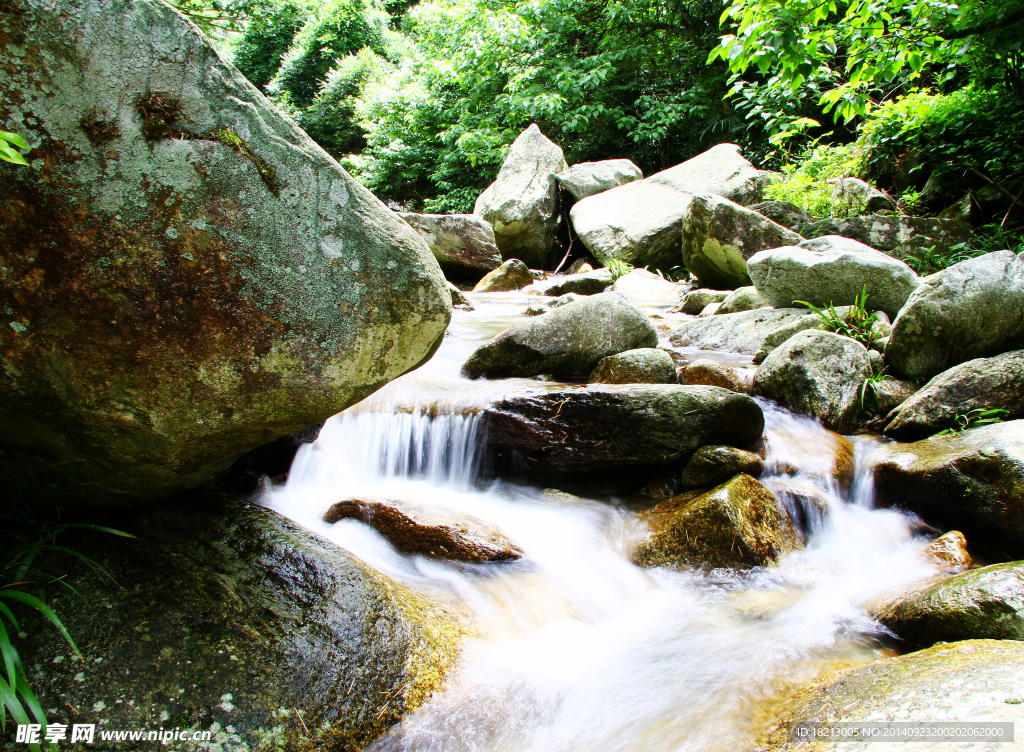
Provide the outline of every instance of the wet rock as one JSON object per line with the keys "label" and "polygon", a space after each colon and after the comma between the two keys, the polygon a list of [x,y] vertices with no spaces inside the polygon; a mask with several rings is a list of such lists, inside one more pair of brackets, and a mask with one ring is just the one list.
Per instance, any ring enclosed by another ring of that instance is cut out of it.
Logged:
{"label": "wet rock", "polygon": [[896,202],[886,193],[876,188],[865,181],[857,178],[846,177],[829,179],[826,183],[833,186],[832,199],[846,205],[849,211],[855,214],[875,213],[881,211],[896,211]]}
{"label": "wet rock", "polygon": [[792,246],[804,240],[801,236],[755,212],[725,198],[706,194],[699,194],[694,196],[682,221],[682,257],[687,268],[704,286],[731,289],[751,284],[746,261],[760,251],[783,246]]}
{"label": "wet rock", "polygon": [[567,166],[561,149],[542,134],[536,124],[531,124],[513,143],[496,179],[477,199],[473,213],[482,217],[493,226],[497,246],[503,258],[519,258],[533,268],[543,268],[555,239],[558,216],[557,203],[557,186],[554,175],[565,170]]}
{"label": "wet rock", "polygon": [[474,563],[513,561],[523,557],[523,551],[492,525],[469,515],[457,516],[396,500],[348,499],[333,504],[322,519],[332,524],[344,519],[355,519],[368,525],[381,534],[401,553],[422,555],[432,558]]}
{"label": "wet rock", "polygon": [[478,348],[463,365],[462,374],[469,378],[503,378],[515,376],[527,377],[547,373],[562,377],[587,376],[601,359],[624,351],[657,345],[657,334],[647,315],[628,297],[620,293],[610,292],[591,296],[557,308],[530,321],[515,325]]}
{"label": "wet rock", "polygon": [[896,374],[909,378],[929,378],[965,361],[992,356],[1024,347],[1024,259],[1009,251],[1000,251],[960,262],[924,279],[895,320],[885,353],[886,361]]}
{"label": "wet rock", "polygon": [[721,303],[730,295],[732,291],[720,291],[703,288],[689,292],[685,295],[679,308],[682,313],[693,315],[700,314],[710,303]]}
{"label": "wet rock", "polygon": [[468,311],[475,310],[472,304],[462,291],[450,282],[447,285],[452,301],[453,307]]}
{"label": "wet rock", "polygon": [[665,385],[590,385],[586,387],[532,392],[505,398],[486,409],[488,450],[495,472],[514,470],[533,476],[587,480],[611,479],[621,483],[662,468],[682,467],[698,448],[709,443],[745,447],[758,440],[763,429],[763,416],[756,402],[747,396],[712,387]]}
{"label": "wet rock", "polygon": [[[1024,721],[1024,707],[1021,688],[1024,684],[1024,643],[1012,641],[972,640],[940,646],[827,674],[786,701],[784,714],[758,744],[759,748],[776,752],[810,748],[805,734],[799,732],[836,724],[886,721],[917,722],[959,722],[967,718],[1014,722]],[[817,752],[830,752],[848,749],[854,744],[847,740],[816,742],[813,748]]]}
{"label": "wet rock", "polygon": [[840,433],[848,433],[855,427],[860,413],[860,388],[866,378],[872,374],[866,348],[854,340],[834,333],[808,329],[795,335],[769,355],[758,368],[753,379],[752,394],[766,397],[799,412],[819,418],[825,426]]}
{"label": "wet rock", "polygon": [[[88,659],[84,664],[73,659],[65,641],[48,623],[20,648],[27,665],[46,667],[33,671],[32,685],[51,723],[100,723],[121,729],[170,727],[219,728],[212,743],[229,749],[354,749],[362,749],[431,696],[457,661],[464,631],[441,605],[364,565],[344,550],[265,508],[219,497],[199,494],[133,510],[102,522],[138,536],[125,540],[93,531],[76,531],[60,541],[98,561],[113,579],[99,576],[75,558],[52,562],[81,594],[54,590],[48,599]],[[301,708],[302,724],[293,709]]]}
{"label": "wet rock", "polygon": [[766,217],[776,223],[794,232],[799,233],[802,227],[812,221],[812,216],[799,207],[789,202],[769,200],[750,205],[750,209]]}
{"label": "wet rock", "polygon": [[575,275],[546,289],[544,293],[551,296],[559,296],[570,293],[574,293],[578,295],[591,295],[601,293],[612,285],[611,272],[607,269],[600,269]]}
{"label": "wet rock", "polygon": [[589,377],[589,381],[593,383],[618,384],[640,383],[663,384],[677,384],[678,380],[674,363],[668,353],[663,350],[655,348],[642,348],[627,351],[603,358]]}
{"label": "wet rock", "polygon": [[638,267],[648,266],[667,269],[680,265],[682,219],[687,213],[692,195],[696,193],[719,195],[742,204],[758,200],[762,189],[758,173],[733,144],[721,144],[688,161],[639,181],[635,181],[584,199],[575,204],[570,213],[572,224],[580,238],[598,261],[605,265],[616,258]]}
{"label": "wet rock", "polygon": [[561,295],[548,303],[549,308],[557,308],[563,306],[581,299],[582,296],[575,293],[568,293]]}
{"label": "wet rock", "polygon": [[986,411],[992,409],[1005,409],[1010,412],[999,416],[1005,419],[1024,417],[1024,350],[1019,350],[988,358],[979,358],[956,366],[936,376],[902,404],[885,429],[885,434],[904,441],[921,439],[945,429],[955,427],[957,415],[968,416],[974,411]]}
{"label": "wet rock", "polygon": [[169,5],[151,0],[78,3],[59,0],[12,4],[0,16],[0,79],[4,116],[32,146],[33,168],[0,168],[0,259],[6,303],[0,316],[0,345],[5,363],[0,380],[0,475],[7,484],[41,502],[71,505],[136,504],[203,483],[244,452],[333,415],[421,363],[437,346],[451,317],[451,301],[437,263],[420,236],[358,183],[224,61],[202,33]]}
{"label": "wet rock", "polygon": [[611,289],[617,292],[621,292],[628,295],[638,302],[650,305],[657,305],[661,304],[674,305],[678,304],[687,287],[667,280],[645,269],[635,269],[617,279]]}
{"label": "wet rock", "polygon": [[741,312],[771,307],[752,285],[738,288],[725,298],[715,312],[716,315]]}
{"label": "wet rock", "polygon": [[865,389],[864,398],[864,407],[879,417],[888,416],[893,410],[898,408],[917,393],[919,387],[915,382],[886,377],[879,381],[873,382]]}
{"label": "wet rock", "polygon": [[566,271],[566,273],[571,274],[586,273],[594,270],[597,263],[592,257],[588,255],[573,262]]}
{"label": "wet rock", "polygon": [[715,386],[742,393],[748,390],[750,384],[734,369],[708,359],[696,359],[682,368],[679,375],[679,380],[681,384]]}
{"label": "wet rock", "polygon": [[882,310],[894,318],[919,283],[919,278],[906,264],[853,240],[836,236],[828,236],[804,242],[798,246],[778,247],[758,253],[748,260],[747,269],[757,289],[768,303],[778,308],[790,306],[800,299],[821,308],[833,304],[837,306],[851,306],[866,285],[869,310]]}
{"label": "wet rock", "polygon": [[509,259],[481,279],[473,289],[473,292],[506,292],[518,290],[534,283],[534,279],[525,263],[518,259]]}
{"label": "wet rock", "polygon": [[775,474],[784,475],[812,482],[815,486],[836,488],[843,492],[848,491],[852,486],[855,468],[854,445],[848,438],[832,431],[825,432],[813,445],[808,446],[801,431],[791,432],[783,425],[763,437],[758,452],[762,458],[771,457],[772,462],[768,469]]}
{"label": "wet rock", "polygon": [[682,564],[693,566],[747,568],[775,563],[780,555],[798,548],[799,541],[792,523],[771,492],[752,477],[741,474],[712,490],[693,499],[674,497],[640,515],[652,525],[652,538],[637,548],[632,559],[640,566],[656,566]]}
{"label": "wet rock", "polygon": [[755,478],[760,477],[764,469],[764,462],[758,455],[752,452],[734,447],[709,445],[700,448],[691,458],[684,468],[680,477],[680,486],[684,489],[716,486],[742,473]]}
{"label": "wet rock", "polygon": [[892,445],[876,467],[875,474],[876,501],[881,506],[896,506],[910,509],[928,521],[944,528],[962,530],[973,543],[1003,559],[1024,558],[1024,421],[1018,420],[972,428],[957,434],[929,438],[918,442]]}
{"label": "wet rock", "polygon": [[577,201],[630,182],[643,179],[642,171],[629,159],[617,159],[575,164],[554,177]]}
{"label": "wet rock", "polygon": [[708,318],[687,320],[670,332],[670,343],[679,347],[694,347],[707,350],[719,350],[753,355],[758,352],[762,342],[768,335],[798,321],[806,322],[809,327],[821,319],[804,309],[790,308],[775,309],[761,309],[737,313],[716,315]]}
{"label": "wet rock", "polygon": [[972,566],[973,561],[967,549],[967,539],[961,532],[953,530],[944,534],[926,546],[922,552],[924,556],[934,562],[938,563],[945,569],[959,572],[968,569]]}
{"label": "wet rock", "polygon": [[494,232],[489,222],[476,215],[462,214],[452,215],[399,213],[398,215],[414,229],[427,244],[446,276],[478,278],[501,265],[502,259],[495,242]]}
{"label": "wet rock", "polygon": [[799,230],[804,237],[813,238],[829,235],[838,235],[854,239],[875,249],[904,260],[911,256],[920,256],[923,249],[933,248],[932,253],[944,258],[952,253],[952,246],[970,241],[973,235],[971,226],[965,222],[953,219],[922,217],[865,215],[857,217],[823,219],[812,222]]}
{"label": "wet rock", "polygon": [[259,491],[265,477],[276,483],[281,483],[286,480],[296,453],[302,446],[315,442],[324,424],[320,422],[245,453],[226,470],[213,478],[204,486],[217,491],[246,497]]}
{"label": "wet rock", "polygon": [[987,639],[1024,640],[1024,561],[1015,561],[968,571],[923,588],[903,594],[875,609],[874,616],[899,637],[915,645],[929,646],[937,642],[952,642],[960,640]]}

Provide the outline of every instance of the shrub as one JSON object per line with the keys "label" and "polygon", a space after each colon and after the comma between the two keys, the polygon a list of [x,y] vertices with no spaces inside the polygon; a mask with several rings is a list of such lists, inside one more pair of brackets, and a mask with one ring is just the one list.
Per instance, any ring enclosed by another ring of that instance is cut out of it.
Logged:
{"label": "shrub", "polygon": [[851,209],[845,200],[833,198],[833,187],[826,182],[829,178],[839,178],[851,175],[856,165],[856,160],[849,146],[836,146],[814,145],[806,150],[796,161],[782,167],[783,178],[769,185],[765,191],[765,198],[792,203],[817,217],[846,216]]}

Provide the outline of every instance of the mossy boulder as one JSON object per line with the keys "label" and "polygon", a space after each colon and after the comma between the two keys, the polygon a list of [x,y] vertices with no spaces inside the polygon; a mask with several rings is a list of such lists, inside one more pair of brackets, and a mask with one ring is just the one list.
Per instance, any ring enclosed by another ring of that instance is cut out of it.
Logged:
{"label": "mossy boulder", "polygon": [[153,0],[18,0],[0,13],[0,129],[18,132],[29,142],[31,169],[0,162],[0,266],[4,268],[0,309],[0,477],[30,497],[62,505],[133,504],[201,484],[243,452],[331,416],[426,360],[438,346],[451,316],[451,300],[439,267],[422,238],[359,184],[224,60],[201,32],[168,4]]}
{"label": "mossy boulder", "polygon": [[744,474],[756,478],[760,477],[764,469],[764,462],[761,457],[752,452],[734,447],[710,445],[699,448],[687,463],[680,476],[680,487],[685,489],[716,486],[740,474]]}
{"label": "mossy boulder", "polygon": [[655,348],[639,348],[612,355],[602,359],[591,374],[588,380],[593,383],[622,384],[637,383],[670,384],[679,383],[674,363],[671,357],[666,351]]}
{"label": "mossy boulder", "polygon": [[478,216],[462,214],[451,215],[399,213],[400,217],[414,229],[426,243],[446,275],[456,278],[477,279],[501,265],[502,258],[496,244],[494,232],[489,222]]}
{"label": "mossy boulder", "polygon": [[61,542],[97,560],[115,581],[96,574],[75,559],[59,569],[82,596],[54,590],[53,606],[87,658],[83,664],[47,622],[36,632],[23,653],[32,684],[51,722],[100,724],[100,728],[191,727],[216,730],[214,741],[225,749],[353,752],[364,748],[436,691],[457,660],[464,631],[443,606],[374,571],[343,550],[267,509],[231,499],[197,496],[134,510],[109,522],[138,537],[130,541],[91,531],[69,533]]}
{"label": "mossy boulder", "polygon": [[509,292],[521,289],[533,283],[534,280],[530,270],[524,262],[515,258],[507,260],[497,268],[487,273],[476,285],[473,289],[473,293],[494,292]]}
{"label": "mossy boulder", "polygon": [[709,304],[722,302],[730,295],[732,291],[724,290],[713,290],[705,288],[701,288],[687,293],[683,298],[679,308],[680,312],[691,315],[696,315],[701,313]]}

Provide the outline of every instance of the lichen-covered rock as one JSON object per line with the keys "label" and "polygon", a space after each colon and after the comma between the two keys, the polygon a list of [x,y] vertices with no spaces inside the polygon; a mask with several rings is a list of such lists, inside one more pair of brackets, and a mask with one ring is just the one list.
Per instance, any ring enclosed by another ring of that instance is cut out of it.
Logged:
{"label": "lichen-covered rock", "polygon": [[678,383],[674,362],[668,353],[663,350],[655,348],[641,348],[623,352],[603,358],[598,364],[589,378],[590,383],[622,384],[637,383],[670,384]]}
{"label": "lichen-covered rock", "polygon": [[561,149],[542,134],[536,124],[531,124],[513,143],[496,179],[477,199],[473,213],[482,217],[493,226],[497,246],[503,258],[518,258],[535,268],[544,268],[555,239],[558,218],[557,187],[554,175],[565,170],[567,166]]}
{"label": "lichen-covered rock", "polygon": [[723,196],[742,205],[760,199],[761,183],[758,173],[733,144],[720,144],[692,159],[639,181],[635,181],[584,199],[575,204],[570,213],[574,229],[595,258],[605,265],[616,259],[641,267],[646,266],[669,269],[679,265],[681,260],[681,226],[693,194],[704,193]]}
{"label": "lichen-covered rock", "polygon": [[803,239],[800,235],[751,210],[725,198],[706,194],[699,194],[694,196],[682,221],[682,257],[687,268],[705,286],[733,289],[752,283],[747,268],[747,260],[760,251],[799,244]]}
{"label": "lichen-covered rock", "polygon": [[773,200],[769,200],[750,205],[748,208],[766,217],[774,222],[795,232],[799,233],[802,227],[812,221],[811,215],[799,207],[789,202]]}
{"label": "lichen-covered rock", "polygon": [[1018,350],[989,358],[980,358],[960,364],[936,376],[903,403],[885,428],[885,434],[903,441],[917,440],[955,426],[957,415],[968,415],[975,411],[1006,409],[1008,413],[999,415],[1003,420],[1024,417],[1024,350]]}
{"label": "lichen-covered rock", "polygon": [[[807,751],[812,752],[837,752],[865,746],[862,741],[852,741],[846,736],[827,741],[809,742],[806,732],[840,723],[889,722],[931,723],[938,722],[962,722],[966,719],[999,722],[1024,722],[1024,706],[1021,688],[1024,684],[1024,643],[1013,641],[971,640],[940,646],[827,674],[786,701],[784,712],[756,747],[771,752]],[[932,745],[925,743],[910,745],[919,748],[945,748],[948,744]]]}
{"label": "lichen-covered rock", "polygon": [[559,296],[570,293],[581,295],[591,295],[601,293],[612,285],[611,271],[605,268],[572,275],[560,282],[544,290],[544,295]]}
{"label": "lichen-covered rock", "polygon": [[848,433],[855,427],[860,413],[860,390],[863,383],[872,373],[867,349],[857,341],[834,333],[816,330],[806,330],[795,335],[765,358],[757,370],[753,379],[752,394],[766,397],[799,412],[819,418],[825,426],[840,433]]}
{"label": "lichen-covered rock", "polygon": [[500,266],[502,258],[496,244],[494,232],[489,222],[476,215],[461,214],[453,215],[399,213],[400,217],[410,225],[425,241],[445,274],[457,278],[462,277],[477,278]]}
{"label": "lichen-covered rock", "polygon": [[791,520],[770,491],[752,477],[741,474],[712,490],[695,498],[674,497],[639,515],[652,526],[652,538],[638,547],[633,556],[634,561],[641,566],[658,566],[676,564],[713,568],[720,567],[744,568],[775,563],[781,555],[799,548],[799,539]]}
{"label": "lichen-covered rock", "polygon": [[960,363],[980,357],[989,357],[1005,352],[1024,348],[1024,259],[1009,251],[1000,251],[960,262],[924,279],[894,321],[885,353],[886,361],[896,374],[909,378],[930,378]]}
{"label": "lichen-covered rock", "polygon": [[629,159],[615,159],[575,164],[554,177],[577,201],[630,182],[643,179],[642,171]]}
{"label": "lichen-covered rock", "polygon": [[684,489],[716,486],[740,474],[744,474],[756,478],[760,477],[764,469],[764,463],[761,457],[752,452],[728,446],[708,445],[697,450],[686,465],[680,476],[680,487]]}
{"label": "lichen-covered rock", "polygon": [[488,458],[497,472],[513,470],[535,476],[592,481],[598,479],[629,483],[632,478],[663,468],[680,468],[701,445],[714,444],[747,447],[759,439],[765,422],[759,405],[749,397],[713,387],[666,385],[598,385],[509,396],[486,410]]}
{"label": "lichen-covered rock", "polygon": [[267,509],[239,501],[200,495],[121,513],[107,523],[138,537],[122,540],[94,531],[69,532],[60,542],[100,562],[111,578],[100,576],[75,558],[55,562],[66,581],[82,594],[54,590],[48,599],[88,659],[79,662],[53,626],[45,622],[19,650],[30,670],[32,686],[52,723],[100,723],[105,728],[190,727],[217,730],[212,741],[224,749],[352,750],[362,749],[429,698],[456,663],[464,631],[444,607],[373,570],[343,550]]}
{"label": "lichen-covered rock", "polygon": [[878,505],[907,508],[922,516],[927,521],[945,528],[962,530],[974,544],[984,548],[1000,559],[1024,558],[1024,420],[982,426],[951,435],[933,437],[918,442],[892,445],[875,468],[875,492]]}
{"label": "lichen-covered rock", "polygon": [[451,296],[453,307],[468,311],[475,310],[472,304],[462,291],[456,286],[449,282],[447,287]]}
{"label": "lichen-covered rock", "polygon": [[896,210],[896,202],[886,193],[858,178],[847,177],[829,179],[825,182],[833,187],[832,200],[845,204],[851,214],[862,214]]}
{"label": "lichen-covered rock", "polygon": [[681,285],[667,280],[645,269],[635,269],[616,280],[611,288],[615,291],[623,293],[628,295],[638,302],[650,305],[677,305],[687,288]]}
{"label": "lichen-covered rock", "polygon": [[910,256],[919,255],[922,249],[928,248],[941,257],[945,257],[952,253],[952,246],[970,241],[973,235],[972,226],[963,221],[930,217],[918,217],[879,215],[866,215],[843,218],[830,218],[814,221],[803,226],[800,231],[804,237],[813,238],[829,235],[838,235],[854,239],[875,249],[904,260]]}
{"label": "lichen-covered rock", "polygon": [[324,419],[420,364],[438,345],[452,313],[442,273],[422,238],[354,180],[220,56],[199,30],[168,4],[154,0],[20,0],[0,14],[0,129],[17,131],[30,142],[32,169],[0,165],[0,266],[3,270],[0,312],[0,400],[0,474],[7,483],[41,500],[67,505],[136,503],[202,483],[244,451]]}
{"label": "lichen-covered rock", "polygon": [[621,293],[609,292],[590,296],[550,311],[529,321],[513,326],[478,348],[463,365],[462,373],[469,378],[503,378],[515,376],[525,377],[549,373],[561,377],[587,376],[602,358],[628,350],[657,346],[657,333],[647,316],[637,304]]}
{"label": "lichen-covered rock", "polygon": [[922,554],[928,559],[940,565],[943,569],[958,572],[968,569],[972,566],[973,560],[968,551],[966,537],[959,531],[948,531],[930,543],[922,550]]}
{"label": "lichen-covered rock", "polygon": [[894,317],[919,285],[919,277],[905,263],[848,238],[828,236],[802,242],[797,246],[772,248],[757,254],[748,260],[747,269],[757,289],[768,303],[776,307],[787,307],[799,300],[808,302],[818,307],[852,305],[866,285],[868,307],[872,310],[881,310]]}
{"label": "lichen-covered rock", "polygon": [[749,384],[736,370],[730,367],[708,359],[697,359],[686,365],[680,370],[679,377],[680,383],[691,385],[699,385],[716,386],[740,393],[747,391]]}
{"label": "lichen-covered rock", "polygon": [[715,315],[710,317],[685,321],[670,332],[670,342],[677,347],[694,347],[706,350],[720,350],[753,355],[758,352],[763,340],[772,333],[797,322],[806,323],[809,328],[821,319],[805,309],[789,308],[773,309],[762,309],[730,314]]}
{"label": "lichen-covered rock", "polygon": [[678,309],[683,313],[691,315],[699,315],[710,303],[721,303],[730,295],[732,291],[723,291],[701,288],[687,293],[684,297]]}
{"label": "lichen-covered rock", "polygon": [[938,642],[978,639],[1024,640],[1024,561],[1015,561],[968,571],[933,584],[898,596],[874,609],[874,616],[899,637],[915,645],[928,646]]}
{"label": "lichen-covered rock", "polygon": [[[800,310],[805,315],[788,318],[784,324],[766,333],[753,354],[753,363],[758,364],[762,363],[769,354],[796,334],[802,331],[813,329],[823,329],[826,323],[825,318],[807,309],[784,309],[785,310]],[[835,307],[837,315],[843,318],[849,315],[851,308],[847,306]]]}
{"label": "lichen-covered rock", "polygon": [[760,309],[772,306],[758,293],[754,286],[739,287],[726,297],[715,311],[715,315],[721,315]]}
{"label": "lichen-covered rock", "polygon": [[521,260],[512,258],[506,261],[497,268],[485,275],[473,288],[473,292],[508,292],[518,290],[534,283],[534,279],[529,268]]}
{"label": "lichen-covered rock", "polygon": [[418,554],[432,558],[476,563],[512,561],[522,557],[523,551],[492,525],[469,515],[456,516],[398,500],[348,499],[333,504],[323,517],[324,521],[332,524],[344,519],[355,519],[368,525],[385,537],[399,553]]}

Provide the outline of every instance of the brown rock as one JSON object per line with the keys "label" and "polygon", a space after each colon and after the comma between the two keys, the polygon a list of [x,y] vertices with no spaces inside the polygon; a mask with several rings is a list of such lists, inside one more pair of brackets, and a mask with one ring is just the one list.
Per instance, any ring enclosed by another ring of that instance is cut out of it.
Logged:
{"label": "brown rock", "polygon": [[732,368],[708,359],[698,359],[685,366],[680,373],[680,383],[691,385],[717,386],[736,392],[744,393],[749,389],[749,385],[745,379]]}
{"label": "brown rock", "polygon": [[967,541],[963,533],[954,530],[946,533],[925,547],[923,553],[928,557],[938,561],[945,569],[960,570],[970,569],[973,561],[967,549]]}
{"label": "brown rock", "polygon": [[496,269],[486,274],[474,288],[472,292],[506,292],[518,290],[531,284],[534,280],[527,265],[518,259],[509,259]]}
{"label": "brown rock", "polygon": [[749,475],[755,478],[760,477],[764,469],[763,460],[755,453],[734,447],[719,445],[703,446],[695,452],[683,470],[680,480],[682,488],[712,487],[742,473]]}

